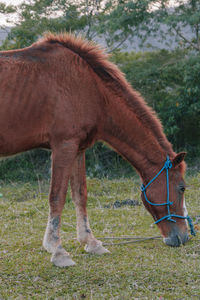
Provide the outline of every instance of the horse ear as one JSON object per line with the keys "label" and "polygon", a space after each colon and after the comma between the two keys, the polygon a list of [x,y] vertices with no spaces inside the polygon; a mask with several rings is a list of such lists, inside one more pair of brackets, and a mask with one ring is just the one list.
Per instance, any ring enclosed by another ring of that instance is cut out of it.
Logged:
{"label": "horse ear", "polygon": [[178,153],[172,161],[172,165],[175,167],[179,165],[184,159],[184,157],[185,157],[187,153],[185,152],[181,152],[179,153]]}

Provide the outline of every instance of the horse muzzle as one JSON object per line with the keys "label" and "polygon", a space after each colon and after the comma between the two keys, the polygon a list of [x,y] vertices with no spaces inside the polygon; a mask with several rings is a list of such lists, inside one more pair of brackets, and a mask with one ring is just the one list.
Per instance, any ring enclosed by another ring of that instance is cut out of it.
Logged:
{"label": "horse muzzle", "polygon": [[178,247],[183,244],[183,245],[189,240],[189,236],[187,231],[183,232],[179,231],[181,230],[175,229],[174,230],[170,232],[169,236],[164,238],[163,240],[166,245],[174,247]]}

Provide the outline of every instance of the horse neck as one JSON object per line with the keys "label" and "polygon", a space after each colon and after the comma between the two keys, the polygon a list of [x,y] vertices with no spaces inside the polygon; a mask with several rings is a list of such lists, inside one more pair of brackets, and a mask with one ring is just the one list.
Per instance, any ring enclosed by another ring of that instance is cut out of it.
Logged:
{"label": "horse neck", "polygon": [[138,171],[144,182],[148,182],[152,178],[152,174],[158,171],[162,167],[167,155],[173,157],[173,151],[171,145],[168,141],[162,130],[161,124],[160,124],[158,119],[154,116],[152,111],[147,107],[143,100],[134,90],[129,96],[128,101],[122,97],[110,97],[107,103],[105,116],[104,129],[104,141],[111,145],[114,149],[129,161]]}

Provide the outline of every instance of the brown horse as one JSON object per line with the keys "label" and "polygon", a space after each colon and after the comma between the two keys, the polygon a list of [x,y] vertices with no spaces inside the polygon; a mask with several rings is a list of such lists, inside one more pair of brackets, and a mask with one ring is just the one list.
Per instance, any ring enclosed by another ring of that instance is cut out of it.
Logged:
{"label": "brown horse", "polygon": [[[185,153],[175,154],[162,129],[160,122],[138,93],[133,90],[117,67],[108,60],[106,54],[98,47],[93,44],[67,34],[54,35],[48,34],[43,38],[28,48],[16,50],[0,52],[0,156],[8,156],[31,149],[40,147],[52,150],[52,174],[49,198],[50,210],[48,222],[43,242],[44,248],[53,254],[51,260],[56,266],[68,266],[74,264],[69,255],[62,247],[59,232],[62,211],[64,206],[69,180],[72,188],[72,198],[76,208],[77,220],[77,237],[79,242],[86,245],[85,250],[90,253],[102,254],[110,251],[103,247],[101,242],[95,238],[90,228],[86,208],[87,196],[85,166],[85,150],[99,140],[105,141],[133,165],[139,173],[144,185],[148,183],[162,167],[168,154],[173,166],[169,173],[170,197],[172,213],[181,216],[185,216],[184,191],[184,183],[183,176],[185,168],[184,157]],[[186,220],[178,218],[175,223],[165,219],[157,224],[164,238],[165,243],[172,246],[178,246],[185,243],[188,239],[188,233]],[[148,198],[153,204],[165,202],[167,193],[166,182],[166,176],[163,171],[146,192]],[[147,209],[156,221],[167,214],[167,206],[153,206],[146,202],[142,194],[142,199]]]}

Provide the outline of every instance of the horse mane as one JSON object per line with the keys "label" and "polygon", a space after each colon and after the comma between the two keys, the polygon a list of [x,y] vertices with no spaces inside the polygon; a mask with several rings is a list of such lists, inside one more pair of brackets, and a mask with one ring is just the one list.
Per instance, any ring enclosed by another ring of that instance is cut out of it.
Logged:
{"label": "horse mane", "polygon": [[[171,145],[167,139],[163,131],[162,125],[160,121],[153,110],[149,107],[139,93],[135,91],[127,81],[124,75],[117,66],[108,60],[109,56],[102,48],[94,43],[95,42],[88,41],[79,36],[80,37],[75,37],[74,35],[66,33],[59,34],[47,33],[39,41],[34,44],[37,46],[41,46],[45,43],[50,45],[55,44],[59,44],[72,51],[87,63],[92,69],[104,82],[106,86],[113,90],[121,100],[134,112],[140,122],[145,126],[147,131],[152,131],[157,138],[158,142],[169,155],[174,156],[174,153]],[[184,166],[181,167],[184,169]]]}
{"label": "horse mane", "polygon": [[46,42],[50,44],[54,44],[57,43],[72,51],[88,63],[95,73],[99,75],[103,79],[107,79],[105,80],[111,79],[119,83],[123,81],[125,84],[125,79],[123,74],[117,67],[117,66],[112,63],[108,60],[109,56],[102,47],[96,44],[92,41],[88,41],[82,37],[67,33],[56,34],[50,33],[46,33],[43,38],[39,39],[34,45],[39,45],[42,43]]}

